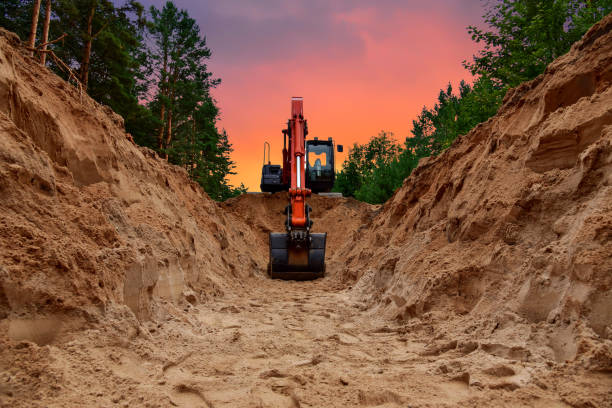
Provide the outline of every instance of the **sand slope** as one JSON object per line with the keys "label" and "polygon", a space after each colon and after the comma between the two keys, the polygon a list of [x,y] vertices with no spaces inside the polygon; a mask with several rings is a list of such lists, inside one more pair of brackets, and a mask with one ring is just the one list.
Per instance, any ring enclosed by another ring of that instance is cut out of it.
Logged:
{"label": "sand slope", "polygon": [[121,118],[84,95],[79,95],[75,88],[29,60],[22,51],[14,48],[16,38],[5,32],[0,35],[0,166],[1,182],[0,261],[3,284],[0,288],[0,310],[22,313],[38,312],[69,313],[77,309],[95,312],[109,303],[127,304],[139,319],[147,319],[155,314],[153,299],[179,300],[192,291],[200,298],[218,295],[239,280],[226,279],[227,275],[245,278],[266,261],[264,255],[250,249],[251,231],[218,208],[180,168],[168,165],[147,149],[137,148],[126,136]]}
{"label": "sand slope", "polygon": [[[536,353],[559,362],[585,357],[595,367],[610,369],[610,360],[590,361],[588,342],[612,338],[612,16],[608,16],[575,45],[569,53],[552,63],[543,75],[509,92],[498,115],[458,140],[437,159],[424,159],[363,233],[363,240],[336,255],[348,261],[341,274],[346,281],[356,281],[363,296],[376,312],[403,321],[427,315],[465,315],[465,325],[478,321],[479,329],[490,325],[497,329],[525,325],[542,334],[545,348]],[[608,353],[611,342],[604,341]],[[537,339],[521,338],[526,343]]]}

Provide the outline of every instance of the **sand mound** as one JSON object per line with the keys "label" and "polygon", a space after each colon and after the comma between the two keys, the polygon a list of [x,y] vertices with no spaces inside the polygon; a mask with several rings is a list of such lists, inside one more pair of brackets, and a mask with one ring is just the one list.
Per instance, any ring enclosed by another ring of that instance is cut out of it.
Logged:
{"label": "sand mound", "polygon": [[17,46],[16,38],[3,30],[0,34],[0,208],[2,215],[0,222],[0,312],[2,316],[43,312],[53,314],[103,310],[110,303],[127,304],[138,318],[147,320],[155,314],[154,299],[175,301],[194,296],[201,300],[236,288],[242,278],[251,275],[267,261],[265,254],[252,250],[249,244],[254,235],[230,214],[225,213],[194,183],[189,180],[186,172],[157,158],[151,150],[136,147],[124,133],[122,119],[107,108],[101,106],[47,70],[31,62]]}
{"label": "sand mound", "polygon": [[[333,264],[335,254],[337,250],[357,238],[354,234],[357,230],[371,221],[380,206],[370,205],[351,198],[322,196],[314,194],[307,200],[313,209],[313,232],[327,232],[327,248],[326,252],[327,260]],[[245,220],[246,226],[256,232],[258,237],[257,241],[263,251],[267,253],[268,232],[283,232],[285,228],[284,224],[286,216],[284,210],[288,203],[287,193],[276,193],[274,194],[246,194],[227,201],[221,205],[227,211]],[[337,268],[332,267],[329,273],[333,276]]]}
{"label": "sand mound", "polygon": [[[378,313],[403,321],[434,316],[461,318],[458,329],[474,330],[468,337],[495,337],[500,330],[499,340],[516,336],[521,327],[534,331],[530,338],[517,337],[515,345],[524,349],[516,354],[530,352],[560,362],[586,356],[603,346],[611,350],[612,327],[612,16],[607,16],[565,55],[549,66],[543,75],[509,92],[498,114],[455,142],[452,147],[435,159],[424,159],[361,235],[364,239],[336,256],[347,259],[342,275],[346,281],[356,281],[364,299]],[[599,369],[612,370],[610,354],[604,359],[591,359],[587,364]],[[493,353],[509,354],[512,350],[500,350]]]}

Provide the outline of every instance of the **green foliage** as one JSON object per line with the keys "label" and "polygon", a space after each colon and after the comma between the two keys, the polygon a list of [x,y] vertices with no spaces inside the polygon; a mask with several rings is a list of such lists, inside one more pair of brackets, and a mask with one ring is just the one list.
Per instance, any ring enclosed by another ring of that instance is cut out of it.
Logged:
{"label": "green foliage", "polygon": [[483,18],[490,30],[482,29],[469,25],[468,30],[475,42],[484,44],[484,48],[474,57],[472,62],[463,63],[474,75],[486,75],[499,85],[513,87],[538,75],[556,58],[566,53],[574,42],[580,39],[592,25],[612,11],[612,0],[593,0],[589,1],[565,0],[498,0],[489,6]]}
{"label": "green foliage", "polygon": [[[343,196],[348,197],[354,197],[356,191],[360,188],[363,183],[363,178],[357,165],[357,161],[352,159],[349,151],[349,156],[344,162],[342,170],[337,173],[332,191],[342,193]],[[353,149],[361,147],[359,145],[355,144]]]}
{"label": "green foliage", "polygon": [[343,169],[337,175],[333,191],[341,192],[345,196],[352,196],[364,201],[373,202],[380,202],[373,197],[381,197],[391,180],[382,180],[388,175],[388,170],[400,154],[401,147],[394,139],[392,133],[381,131],[378,136],[372,137],[368,143],[363,145],[355,144],[351,149],[343,165]]}
{"label": "green foliage", "polygon": [[377,142],[378,138],[372,138],[368,144],[354,146],[336,178],[335,191],[372,203],[381,203],[387,200],[417,165],[421,158],[438,155],[452,144],[456,137],[467,133],[477,125],[495,115],[507,90],[542,73],[547,65],[559,56],[567,52],[573,43],[581,38],[591,26],[612,11],[612,0],[588,1],[564,0],[499,0],[489,3],[484,19],[489,27],[489,31],[470,26],[468,30],[474,41],[484,43],[484,48],[469,62],[463,64],[476,78],[472,86],[461,80],[456,94],[450,84],[439,92],[437,102],[432,108],[425,107],[413,122],[412,135],[407,137],[403,146],[398,146],[383,160],[364,160],[365,152],[369,152]]}
{"label": "green foliage", "polygon": [[211,89],[220,83],[207,69],[206,63],[211,54],[195,20],[191,18],[185,10],[180,10],[171,2],[167,2],[160,11],[152,6],[150,10],[151,18],[148,28],[152,42],[148,55],[153,67],[149,74],[156,84],[156,92],[149,106],[154,115],[159,118],[155,130],[157,137],[155,149],[167,156],[170,162],[184,167],[193,179],[203,186],[212,198],[222,200],[246,191],[243,185],[235,189],[229,186],[226,176],[233,173],[234,164],[229,157],[233,149],[225,131],[219,132],[215,125],[219,112],[210,93]]}
{"label": "green foliage", "polygon": [[235,174],[233,171],[234,165],[229,156],[233,149],[227,138],[227,134],[224,130],[220,135],[219,139],[215,145],[207,148],[204,158],[198,161],[194,159],[194,163],[188,171],[193,179],[200,183],[210,196],[214,199],[221,201],[247,192],[247,188],[242,184],[235,188],[229,185],[226,179],[227,174]]}
{"label": "green foliage", "polygon": [[437,103],[430,109],[424,107],[420,115],[413,122],[412,137],[406,139],[406,148],[413,150],[418,157],[423,157],[438,154],[450,146],[457,136],[468,132],[479,123],[485,121],[495,114],[502,100],[507,88],[496,86],[488,77],[481,77],[471,86],[464,81],[460,81],[458,94],[454,94],[451,83],[447,85],[446,89],[440,90]]}
{"label": "green foliage", "polygon": [[[26,41],[29,35],[31,23],[33,6],[33,0],[4,0],[0,2],[0,26],[8,30],[16,33],[22,41]],[[43,20],[43,12],[39,16],[39,20]],[[44,10],[43,6],[40,10]],[[40,32],[40,26],[38,31]]]}
{"label": "green foliage", "polygon": [[[155,143],[150,143],[158,121],[147,108],[139,102],[147,96],[150,84],[146,81],[150,69],[145,41],[146,29],[145,11],[142,5],[134,1],[127,1],[122,7],[116,7],[113,2],[106,0],[54,0],[52,8],[55,17],[51,25],[51,39],[65,32],[69,35],[54,48],[54,52],[65,62],[72,67],[77,67],[80,74],[83,69],[84,51],[87,41],[92,40],[90,60],[88,64],[88,77],[87,92],[94,100],[109,106],[124,118],[126,131],[133,135],[135,142],[152,148]],[[91,36],[88,32],[89,18],[92,10]],[[66,77],[65,73],[58,67],[54,67],[59,74]]]}
{"label": "green foliage", "polygon": [[[227,183],[227,176],[233,173],[234,164],[230,158],[232,148],[225,131],[219,132],[216,126],[219,111],[209,91],[220,82],[207,70],[206,61],[211,54],[197,24],[185,10],[179,10],[170,0],[159,10],[152,6],[148,14],[141,4],[133,0],[126,0],[121,6],[118,1],[104,0],[53,0],[49,40],[55,39],[66,32],[66,38],[50,47],[75,73],[86,86],[88,94],[97,101],[109,106],[124,118],[126,129],[138,144],[152,148],[172,163],[184,167],[192,178],[202,185],[212,198],[222,200],[246,191],[243,185],[235,189]],[[19,34],[23,41],[29,36],[33,0],[5,0],[0,3],[0,25]],[[67,79],[67,74],[50,59],[49,67]],[[44,0],[39,19],[38,32],[41,33],[44,10]]]}
{"label": "green foliage", "polygon": [[412,136],[405,139],[403,146],[392,140],[392,134],[383,132],[363,145],[354,144],[341,170],[337,175],[334,190],[340,192],[345,196],[352,196],[360,200],[375,204],[382,203],[388,199],[417,165],[421,158],[438,155],[451,144],[458,135],[466,133],[479,123],[495,114],[506,89],[495,86],[491,80],[482,77],[472,86],[462,81],[459,86],[459,93],[454,93],[451,84],[439,92],[437,103],[430,109],[425,107],[413,123]]}

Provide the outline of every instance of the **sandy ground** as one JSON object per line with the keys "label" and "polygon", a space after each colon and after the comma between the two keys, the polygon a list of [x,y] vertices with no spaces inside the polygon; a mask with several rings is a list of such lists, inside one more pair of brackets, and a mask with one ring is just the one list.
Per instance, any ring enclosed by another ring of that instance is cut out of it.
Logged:
{"label": "sandy ground", "polygon": [[[546,382],[514,392],[525,378],[531,376],[534,365],[514,361],[480,358],[486,365],[483,370],[492,381],[485,387],[469,383],[467,372],[448,376],[448,370],[439,369],[466,352],[453,349],[432,352],[428,348],[430,340],[423,330],[414,330],[363,313],[364,305],[351,299],[346,291],[334,291],[330,282],[324,280],[316,283],[267,282],[250,297],[240,302],[220,302],[212,308],[203,307],[193,313],[203,332],[201,341],[190,344],[176,364],[165,370],[165,380],[172,391],[169,398],[178,405],[190,398],[205,406],[335,407],[350,406],[402,406],[406,407],[469,406],[501,406],[566,407],[561,390],[555,389],[545,391]],[[601,375],[599,379],[582,378],[590,390],[603,394],[612,387],[612,376]],[[472,350],[475,354],[487,352]]]}
{"label": "sandy ground", "polygon": [[[364,304],[355,300],[331,278],[313,282],[258,281],[248,296],[224,298],[208,304],[185,304],[183,310],[166,303],[166,318],[142,324],[122,318],[122,312],[117,310],[115,324],[94,327],[42,347],[24,340],[2,354],[3,360],[12,359],[11,367],[0,374],[0,404],[9,407],[62,407],[66,406],[127,407],[334,407],[357,406],[406,407],[522,407],[611,406],[612,375],[604,373],[583,373],[562,365],[522,361],[520,349],[515,349],[512,356],[504,355],[503,345],[459,343],[444,338],[444,331],[427,319],[409,324],[397,324],[365,312]],[[477,362],[478,370],[471,369],[470,360]]]}

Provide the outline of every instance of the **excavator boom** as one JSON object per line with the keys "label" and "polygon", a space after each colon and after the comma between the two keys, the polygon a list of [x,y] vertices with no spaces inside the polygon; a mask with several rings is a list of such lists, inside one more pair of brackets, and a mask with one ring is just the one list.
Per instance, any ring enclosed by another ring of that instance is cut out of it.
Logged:
{"label": "excavator boom", "polygon": [[271,277],[275,278],[303,280],[308,279],[315,279],[324,275],[325,269],[325,255],[326,233],[311,233],[312,221],[310,217],[311,208],[306,202],[306,198],[311,195],[311,190],[305,187],[305,140],[307,133],[307,126],[303,114],[303,100],[299,97],[293,97],[291,103],[291,116],[288,122],[287,129],[283,131],[285,138],[289,138],[289,149],[283,149],[284,168],[284,177],[290,172],[290,187],[288,192],[289,204],[285,210],[287,217],[285,224],[286,233],[269,233],[270,258],[268,270]]}

